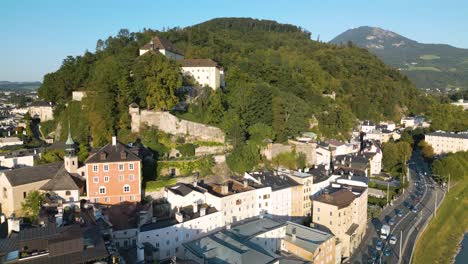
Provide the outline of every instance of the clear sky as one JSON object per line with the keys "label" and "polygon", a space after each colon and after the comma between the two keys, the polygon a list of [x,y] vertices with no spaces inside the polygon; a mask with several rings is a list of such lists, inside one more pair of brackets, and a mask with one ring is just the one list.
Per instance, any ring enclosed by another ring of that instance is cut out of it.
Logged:
{"label": "clear sky", "polygon": [[340,1],[330,0],[279,1],[233,0],[180,0],[176,1],[140,0],[136,1],[102,0],[0,0],[0,81],[42,81],[44,74],[57,70],[63,59],[69,55],[80,55],[86,50],[94,51],[96,42],[100,38],[104,39],[110,35],[114,35],[122,28],[127,28],[132,31],[139,31],[145,28],[162,29],[163,27],[188,26],[218,17],[250,17],[276,20],[280,22],[294,24],[311,31],[315,40],[319,34],[321,40],[328,41],[345,30],[360,26],[376,26],[391,30],[404,36],[425,43],[445,43],[468,49],[468,1],[442,0],[438,1],[426,0],[394,0],[390,1],[368,0],[344,0]]}

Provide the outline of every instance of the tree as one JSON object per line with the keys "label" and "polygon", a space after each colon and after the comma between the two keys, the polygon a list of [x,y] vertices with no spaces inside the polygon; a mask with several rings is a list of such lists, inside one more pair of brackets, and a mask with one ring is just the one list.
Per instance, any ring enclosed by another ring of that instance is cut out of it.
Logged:
{"label": "tree", "polygon": [[39,211],[41,206],[46,196],[38,191],[32,191],[27,193],[26,197],[22,203],[22,213],[33,222],[38,219]]}
{"label": "tree", "polygon": [[240,144],[235,147],[231,153],[226,158],[226,162],[230,169],[232,171],[238,174],[242,174],[246,172],[250,171],[259,163],[260,159],[260,155],[255,145],[251,144],[247,144],[243,143],[245,144]]}
{"label": "tree", "polygon": [[398,149],[395,143],[389,142],[383,146],[383,161],[384,169],[387,171],[391,171],[399,164],[400,160],[399,150]]}
{"label": "tree", "polygon": [[421,140],[418,144],[418,146],[421,150],[423,156],[426,160],[431,161],[433,160],[435,154],[434,151],[433,147],[424,140]]}
{"label": "tree", "polygon": [[183,155],[181,156],[188,157],[195,156],[195,151],[196,147],[195,145],[190,143],[188,143],[181,145],[176,147],[176,149]]}
{"label": "tree", "polygon": [[395,144],[398,150],[399,158],[399,162],[401,163],[405,163],[411,158],[412,150],[410,143],[402,141]]}
{"label": "tree", "polygon": [[283,152],[277,155],[272,159],[272,163],[274,164],[277,169],[281,166],[294,170],[297,169],[298,165],[298,159],[295,152],[293,151],[291,152]]}
{"label": "tree", "polygon": [[175,105],[179,101],[174,91],[182,85],[182,79],[179,74],[179,66],[173,61],[168,59],[162,54],[149,52],[149,53],[139,57],[133,71],[137,86],[139,91],[146,91],[146,105],[148,109],[163,110],[171,110]]}
{"label": "tree", "polygon": [[274,132],[271,127],[263,123],[256,123],[248,128],[249,140],[250,141],[259,146],[265,146],[266,144],[264,140],[266,139],[273,140],[275,139],[275,135]]}

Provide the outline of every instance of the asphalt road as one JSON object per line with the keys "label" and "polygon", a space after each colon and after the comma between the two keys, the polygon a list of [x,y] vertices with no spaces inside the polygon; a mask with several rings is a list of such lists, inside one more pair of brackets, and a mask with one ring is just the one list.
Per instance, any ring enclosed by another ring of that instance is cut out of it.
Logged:
{"label": "asphalt road", "polygon": [[[429,176],[425,176],[423,172],[428,172],[427,165],[422,158],[418,150],[415,150],[409,163],[410,170],[410,184],[405,193],[395,200],[393,205],[386,207],[378,218],[372,219],[368,224],[365,238],[348,263],[410,263],[411,256],[417,235],[422,230],[424,225],[433,215],[437,196],[437,205],[441,202],[443,198],[444,190],[438,187]],[[394,223],[391,227],[391,234],[396,236],[397,240],[396,244],[392,245],[387,241],[380,239],[380,229],[383,224],[387,224],[390,218],[394,219]],[[376,250],[376,244],[379,240],[383,242],[383,250]],[[384,251],[385,248],[389,248],[390,256],[385,256]],[[396,210],[400,210],[403,214],[402,217],[396,216]],[[414,206],[418,209],[416,213],[409,209],[410,206]],[[400,257],[400,245],[401,247],[401,260]],[[418,192],[421,195],[417,197]]]}

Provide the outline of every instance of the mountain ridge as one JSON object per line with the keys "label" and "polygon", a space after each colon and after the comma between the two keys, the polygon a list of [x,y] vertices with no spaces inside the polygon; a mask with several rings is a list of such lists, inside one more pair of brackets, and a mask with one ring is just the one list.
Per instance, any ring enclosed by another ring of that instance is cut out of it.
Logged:
{"label": "mountain ridge", "polygon": [[417,87],[433,89],[438,88],[451,88],[458,87],[468,89],[468,49],[459,48],[447,44],[423,43],[407,38],[392,31],[376,27],[364,26],[359,27],[347,30],[330,41],[331,44],[342,45],[351,42],[356,45],[367,49],[376,55],[386,63],[398,69],[407,76],[415,83]]}

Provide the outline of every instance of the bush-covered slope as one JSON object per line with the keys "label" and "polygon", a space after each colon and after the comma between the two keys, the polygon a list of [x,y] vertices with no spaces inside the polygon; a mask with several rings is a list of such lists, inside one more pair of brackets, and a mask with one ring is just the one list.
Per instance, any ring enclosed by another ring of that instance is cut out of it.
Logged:
{"label": "bush-covered slope", "polygon": [[[283,140],[309,128],[309,122],[314,116],[319,122],[319,132],[325,136],[342,136],[350,130],[357,118],[376,120],[390,119],[397,120],[402,113],[420,113],[433,101],[421,95],[408,79],[384,64],[376,57],[364,49],[351,45],[340,47],[310,40],[310,34],[300,28],[271,21],[242,18],[220,18],[187,28],[176,28],[159,33],[170,40],[185,53],[186,58],[211,58],[217,61],[225,68],[227,88],[225,93],[220,91],[207,93],[182,116],[222,127],[234,143],[241,142],[250,136],[247,129],[258,122],[272,128],[275,139]],[[177,63],[157,54],[150,54],[138,57],[138,48],[148,42],[155,32],[150,30],[136,33],[121,30],[117,36],[98,41],[95,53],[88,52],[79,57],[67,57],[58,71],[46,75],[39,91],[39,96],[58,104],[57,114],[61,113],[65,103],[70,100],[72,91],[81,89],[94,92],[85,102],[86,106],[82,111],[69,113],[88,119],[86,131],[92,136],[94,145],[102,145],[117,129],[121,135],[127,135],[129,130],[128,104],[135,101],[143,107],[169,109],[179,100],[174,90],[182,84]],[[323,93],[336,92],[336,100],[324,97]]]}

